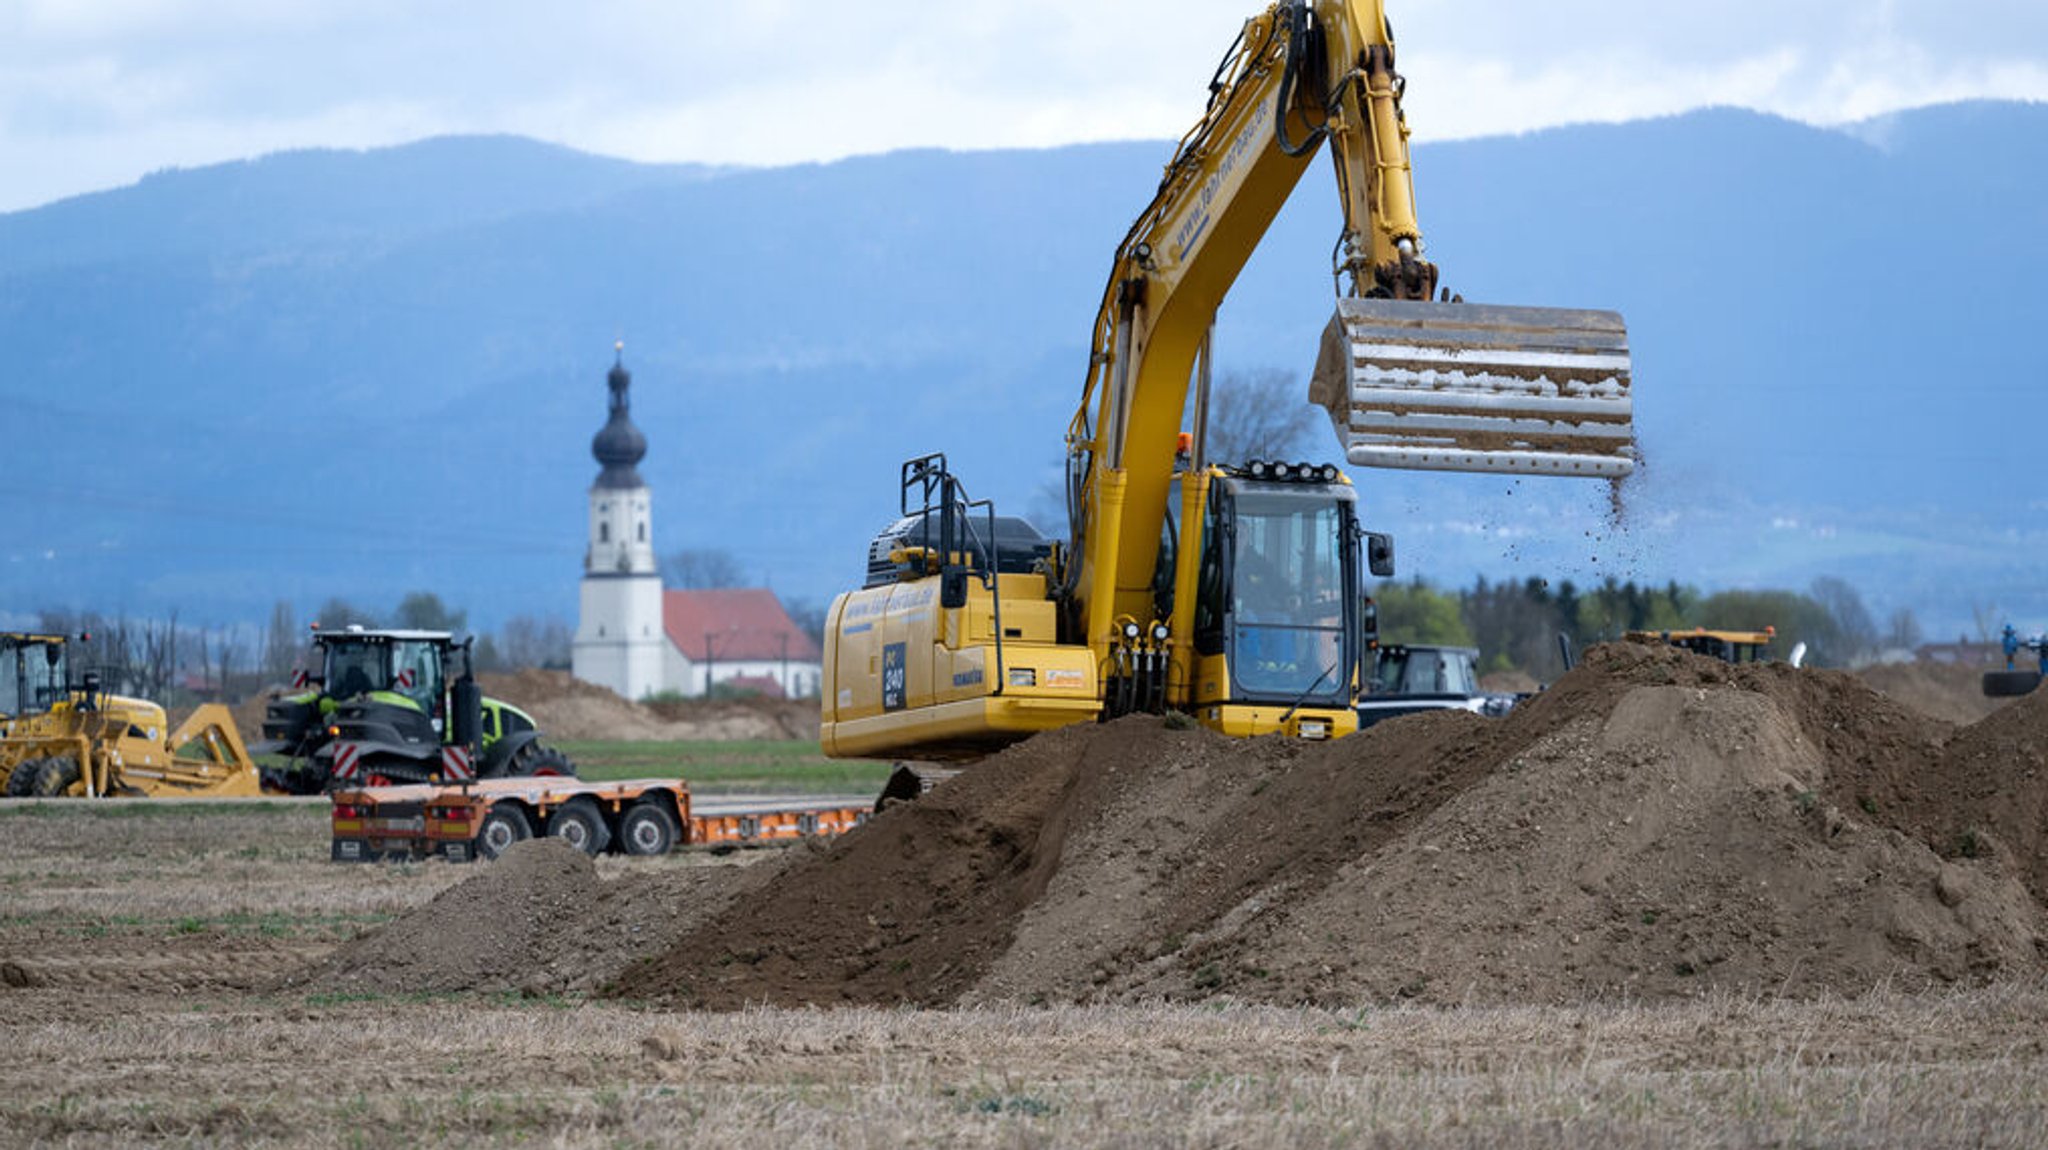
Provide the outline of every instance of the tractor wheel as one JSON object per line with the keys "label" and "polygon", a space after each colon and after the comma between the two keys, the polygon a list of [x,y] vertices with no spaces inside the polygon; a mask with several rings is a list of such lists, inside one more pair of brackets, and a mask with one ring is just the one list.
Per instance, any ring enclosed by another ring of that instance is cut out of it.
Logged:
{"label": "tractor wheel", "polygon": [[2039,686],[2043,677],[2039,671],[1989,671],[1983,674],[1982,691],[1986,697],[2002,698],[2023,696],[2029,694]]}
{"label": "tractor wheel", "polygon": [[664,803],[654,799],[643,799],[628,807],[621,819],[619,832],[624,852],[634,856],[654,856],[666,854],[674,848],[681,834],[676,819]]}
{"label": "tractor wheel", "polygon": [[6,782],[5,793],[7,797],[27,797],[32,795],[35,781],[46,760],[39,757],[20,761],[13,768]]}
{"label": "tractor wheel", "polygon": [[554,811],[548,821],[548,836],[559,838],[587,855],[598,856],[608,848],[611,837],[603,816],[596,803],[588,797],[579,797],[565,803]]}
{"label": "tractor wheel", "polygon": [[575,765],[563,752],[535,741],[528,744],[515,753],[505,770],[506,776],[552,776],[575,777],[577,773]]}
{"label": "tractor wheel", "polygon": [[69,757],[45,759],[34,780],[32,793],[39,797],[59,797],[67,794],[80,780],[80,768],[76,760]]}
{"label": "tractor wheel", "polygon": [[512,802],[498,802],[487,812],[480,827],[477,839],[477,849],[480,856],[487,859],[496,859],[512,846],[531,837],[534,830],[524,809]]}

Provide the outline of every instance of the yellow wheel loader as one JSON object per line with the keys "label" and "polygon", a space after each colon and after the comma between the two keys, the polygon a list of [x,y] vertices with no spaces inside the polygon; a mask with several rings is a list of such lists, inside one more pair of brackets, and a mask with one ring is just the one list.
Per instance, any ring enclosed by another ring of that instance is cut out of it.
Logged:
{"label": "yellow wheel loader", "polygon": [[1134,712],[1179,711],[1224,734],[1330,738],[1356,729],[1354,703],[1367,676],[1358,616],[1363,575],[1392,572],[1392,540],[1363,530],[1353,485],[1333,464],[1208,459],[1205,443],[1213,322],[1226,293],[1318,151],[1332,156],[1343,219],[1331,270],[1336,302],[1307,398],[1328,409],[1349,462],[1362,466],[1622,478],[1635,466],[1630,361],[1622,318],[1613,312],[1469,304],[1438,291],[1438,269],[1423,257],[1393,40],[1379,0],[1280,0],[1245,22],[1209,83],[1207,110],[1177,148],[1153,197],[1118,247],[1094,324],[1080,405],[1066,432],[1068,536],[1056,541],[969,498],[937,453],[904,464],[899,519],[871,543],[866,584],[835,599],[826,624],[821,743],[828,756],[968,759],[1043,729]]}
{"label": "yellow wheel loader", "polygon": [[[1729,663],[1764,662],[1771,658],[1769,649],[1776,636],[1775,627],[1767,627],[1761,631],[1738,631],[1695,628],[1688,630],[1628,631],[1623,634],[1624,641],[1652,645],[1666,644]],[[1796,645],[1787,661],[1796,666],[1802,665],[1806,649],[1804,643]]]}
{"label": "yellow wheel loader", "polygon": [[252,796],[262,793],[258,774],[226,706],[204,704],[174,730],[168,727],[166,712],[160,704],[105,692],[96,673],[86,672],[76,686],[69,681],[69,635],[0,633],[0,788],[8,797],[100,796]]}

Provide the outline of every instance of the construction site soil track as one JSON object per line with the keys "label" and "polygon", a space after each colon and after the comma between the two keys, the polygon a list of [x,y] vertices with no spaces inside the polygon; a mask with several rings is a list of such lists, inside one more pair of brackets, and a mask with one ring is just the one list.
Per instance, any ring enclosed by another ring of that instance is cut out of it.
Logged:
{"label": "construction site soil track", "polygon": [[[1815,997],[2025,978],[2048,972],[2048,864],[2041,856],[2048,774],[2048,693],[2022,699],[1963,729],[1900,706],[1848,674],[1764,664],[1733,667],[1673,649],[1616,644],[1592,649],[1577,669],[1502,720],[1446,711],[1393,720],[1336,743],[1227,739],[1190,724],[1143,716],[1049,732],[1005,751],[829,845],[793,853],[772,868],[695,879],[694,910],[634,948],[618,948],[576,908],[645,902],[628,873],[614,898],[555,900],[559,939],[589,939],[590,962],[551,948],[549,962],[622,997],[725,1010],[751,1005],[1072,1003],[1228,1000],[1278,1004],[1521,1003],[1670,1000],[1714,992]],[[405,939],[404,918],[349,945],[373,968],[380,939]],[[477,987],[525,985],[497,971]],[[438,934],[444,952],[472,935]]]}

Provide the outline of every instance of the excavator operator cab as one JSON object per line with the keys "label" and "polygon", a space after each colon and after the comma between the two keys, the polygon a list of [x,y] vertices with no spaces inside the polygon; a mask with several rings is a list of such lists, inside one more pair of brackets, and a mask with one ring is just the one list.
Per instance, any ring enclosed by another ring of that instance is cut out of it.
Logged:
{"label": "excavator operator cab", "polygon": [[1391,571],[1391,540],[1359,529],[1354,490],[1333,467],[1255,462],[1220,474],[1211,483],[1195,622],[1195,648],[1200,655],[1225,655],[1232,701],[1335,708],[1349,707],[1363,657],[1361,574],[1367,568]]}

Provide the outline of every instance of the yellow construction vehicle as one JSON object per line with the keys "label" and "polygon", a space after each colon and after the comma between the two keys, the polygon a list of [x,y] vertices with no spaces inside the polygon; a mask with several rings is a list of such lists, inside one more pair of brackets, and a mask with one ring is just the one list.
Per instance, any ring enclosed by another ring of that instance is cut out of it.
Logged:
{"label": "yellow construction vehicle", "polygon": [[1625,328],[1615,313],[1481,306],[1438,296],[1438,270],[1423,258],[1392,37],[1378,0],[1281,0],[1247,22],[1214,76],[1207,111],[1178,147],[1155,196],[1119,245],[1096,320],[1082,398],[1067,435],[1069,538],[1057,544],[969,496],[938,454],[904,464],[899,518],[871,544],[866,585],[836,598],[826,621],[821,742],[827,755],[964,760],[1046,728],[1133,712],[1179,710],[1224,733],[1333,737],[1355,729],[1354,700],[1364,676],[1359,614],[1363,573],[1392,573],[1392,540],[1361,530],[1352,486],[1333,464],[1209,460],[1204,445],[1213,320],[1224,295],[1319,148],[1329,145],[1344,221],[1332,268],[1337,297],[1309,396],[1329,409],[1350,463],[1370,466],[1621,478],[1635,459]]}
{"label": "yellow construction vehicle", "polygon": [[103,692],[97,673],[86,672],[76,686],[70,681],[69,636],[49,634],[0,633],[0,787],[8,797],[146,795],[250,796],[261,793],[259,776],[226,706],[202,704],[176,730],[169,730],[165,709],[156,703]]}
{"label": "yellow construction vehicle", "polygon": [[30,743],[15,738],[16,732],[40,732],[52,725],[46,717],[52,710],[69,701],[68,635],[48,633],[0,632],[0,794],[27,795],[42,762],[25,758]]}
{"label": "yellow construction vehicle", "polygon": [[[1768,648],[1777,635],[1773,626],[1760,631],[1712,630],[1700,627],[1687,630],[1628,631],[1623,634],[1624,641],[1653,645],[1666,644],[1729,663],[1766,662],[1770,657]],[[1789,660],[1795,667],[1802,662],[1806,647],[1803,643],[1796,646]]]}

